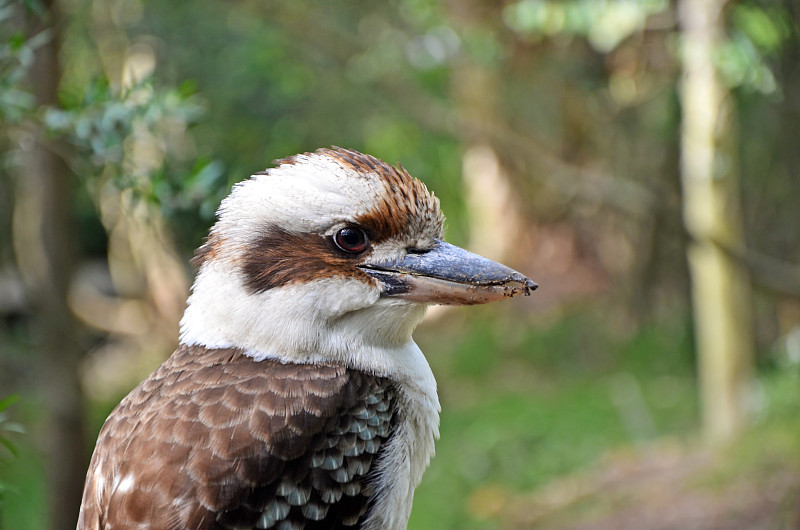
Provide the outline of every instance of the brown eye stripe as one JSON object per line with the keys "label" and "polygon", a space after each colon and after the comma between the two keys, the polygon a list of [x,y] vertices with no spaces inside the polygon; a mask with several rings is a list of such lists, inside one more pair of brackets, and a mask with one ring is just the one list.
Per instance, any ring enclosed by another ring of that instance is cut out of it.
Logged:
{"label": "brown eye stripe", "polygon": [[271,228],[256,239],[243,257],[242,268],[245,278],[245,285],[253,292],[263,292],[273,288],[295,283],[301,283],[324,278],[348,276],[370,281],[369,277],[354,266],[352,259],[333,250],[330,240],[316,234],[294,233],[278,228]]}
{"label": "brown eye stripe", "polygon": [[[244,248],[231,249],[231,243],[214,230],[191,262],[198,268],[208,260],[233,259],[245,274],[245,285],[254,292],[263,292],[274,287],[332,277],[351,277],[372,281],[369,277],[354,266],[352,257],[342,255],[329,238],[317,234],[292,232],[276,226],[268,227]],[[443,217],[440,213],[438,199],[429,192],[423,183],[412,177],[400,166],[392,166],[374,157],[345,149],[335,148],[275,161],[280,165],[304,163],[305,158],[322,155],[331,159],[352,174],[353,179],[378,179],[383,185],[383,191],[372,209],[354,219],[356,225],[365,230],[371,244],[375,245],[391,239],[414,239],[423,233],[430,237],[441,237]]]}

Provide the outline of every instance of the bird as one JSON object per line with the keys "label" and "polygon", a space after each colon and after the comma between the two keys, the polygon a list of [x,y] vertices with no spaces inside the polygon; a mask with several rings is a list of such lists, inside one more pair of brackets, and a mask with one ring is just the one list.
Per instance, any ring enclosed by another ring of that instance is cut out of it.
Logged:
{"label": "bird", "polygon": [[432,457],[439,432],[440,407],[434,375],[411,334],[431,304],[478,305],[532,292],[538,286],[522,273],[443,241],[444,218],[437,197],[402,167],[353,150],[331,147],[289,157],[235,185],[217,210],[216,221],[192,260],[197,272],[181,323],[178,349],[114,408],[100,431],[87,473],[77,530],[120,529],[406,529],[415,490]]}

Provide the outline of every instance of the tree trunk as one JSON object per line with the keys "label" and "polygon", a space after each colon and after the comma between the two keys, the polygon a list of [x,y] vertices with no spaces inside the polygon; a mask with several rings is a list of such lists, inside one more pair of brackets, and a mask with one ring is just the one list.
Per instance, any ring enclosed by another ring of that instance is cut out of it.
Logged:
{"label": "tree trunk", "polygon": [[[67,294],[72,274],[76,246],[72,236],[71,200],[72,180],[68,168],[51,148],[45,132],[39,124],[31,122],[27,140],[21,143],[23,151],[18,176],[18,199],[14,215],[14,243],[19,267],[29,288],[35,311],[42,393],[48,413],[45,434],[47,457],[47,481],[49,488],[49,511],[50,529],[75,529],[84,479],[88,463],[84,432],[84,404],[78,373],[82,352],[78,341],[75,323],[67,305]],[[55,0],[41,2],[42,13],[38,16],[30,15],[28,34],[32,36],[48,30],[51,38],[37,50],[30,74],[30,85],[38,106],[58,106],[57,91],[61,74],[59,62],[60,18]]]}
{"label": "tree trunk", "polygon": [[685,225],[690,236],[688,251],[699,367],[699,378],[704,426],[708,437],[715,441],[729,438],[742,426],[746,413],[746,402],[754,355],[749,279],[742,268],[726,250],[740,248],[742,235],[738,191],[735,174],[736,157],[732,148],[733,140],[730,96],[719,80],[713,61],[714,54],[722,42],[724,31],[723,7],[726,0],[682,0],[679,7],[684,40],[682,99],[682,178]]}

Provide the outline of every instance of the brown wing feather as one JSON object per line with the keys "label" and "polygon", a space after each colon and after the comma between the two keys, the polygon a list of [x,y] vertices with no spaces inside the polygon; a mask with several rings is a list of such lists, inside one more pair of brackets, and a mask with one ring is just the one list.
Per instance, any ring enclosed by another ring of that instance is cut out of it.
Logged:
{"label": "brown wing feather", "polygon": [[111,414],[100,433],[87,477],[78,529],[205,528],[270,528],[282,521],[296,528],[337,528],[343,521],[348,528],[358,527],[365,516],[375,488],[369,472],[383,442],[388,438],[393,418],[393,391],[387,380],[335,365],[297,365],[266,361],[256,362],[235,350],[215,350],[181,346],[170,359],[126,397]]}

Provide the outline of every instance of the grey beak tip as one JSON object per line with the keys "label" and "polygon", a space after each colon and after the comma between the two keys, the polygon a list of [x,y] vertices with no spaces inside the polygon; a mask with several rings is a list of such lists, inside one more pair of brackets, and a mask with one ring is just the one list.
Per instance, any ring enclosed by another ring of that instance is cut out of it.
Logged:
{"label": "grey beak tip", "polygon": [[526,296],[530,296],[531,292],[538,288],[538,284],[521,274],[514,272],[510,279],[519,283],[522,285],[522,293]]}

